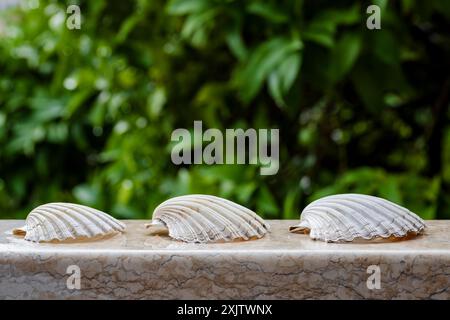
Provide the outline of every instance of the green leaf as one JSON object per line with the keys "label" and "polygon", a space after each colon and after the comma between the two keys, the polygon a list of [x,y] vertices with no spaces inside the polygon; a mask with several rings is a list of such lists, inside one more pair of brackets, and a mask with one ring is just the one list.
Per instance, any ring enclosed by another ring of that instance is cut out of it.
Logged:
{"label": "green leaf", "polygon": [[293,40],[282,37],[278,37],[265,42],[256,48],[249,57],[247,62],[239,72],[235,76],[235,82],[239,89],[242,99],[246,102],[250,102],[260,90],[264,82],[272,71],[278,68],[281,63],[294,52],[299,51],[302,47],[302,42],[299,40]]}
{"label": "green leaf", "polygon": [[38,122],[47,122],[55,119],[61,117],[64,113],[65,104],[62,100],[46,98],[42,97],[35,97],[30,99],[30,106],[33,110],[33,119]]}
{"label": "green leaf", "polygon": [[176,15],[183,15],[193,13],[197,13],[205,10],[206,9],[211,7],[211,1],[207,0],[171,0],[167,6],[167,10],[169,14]]}
{"label": "green leaf", "polygon": [[279,9],[279,6],[275,6],[271,4],[264,2],[251,2],[247,7],[247,11],[251,13],[262,17],[265,19],[274,23],[282,23],[288,21],[288,15],[283,12]]}
{"label": "green leaf", "polygon": [[298,197],[299,193],[298,191],[294,189],[289,191],[284,200],[283,211],[283,219],[296,219],[299,217],[298,206],[297,207],[298,201]]}
{"label": "green leaf", "polygon": [[276,70],[271,73],[268,79],[268,83],[269,91],[272,97],[280,108],[286,105],[283,96],[288,92],[296,78],[298,74],[300,68],[301,62],[301,53],[295,52],[283,61]]}
{"label": "green leaf", "polygon": [[153,119],[159,116],[160,113],[166,103],[167,100],[166,93],[163,87],[158,87],[148,96],[147,105],[147,111],[149,118]]}
{"label": "green leaf", "polygon": [[388,4],[388,0],[373,0],[373,4],[374,4],[380,7],[381,12],[383,13],[385,10]]}
{"label": "green leaf", "polygon": [[258,213],[268,217],[274,217],[278,213],[279,209],[274,197],[270,191],[266,186],[263,186],[260,190],[258,197]]}
{"label": "green leaf", "polygon": [[87,205],[94,206],[98,204],[98,200],[100,196],[99,191],[99,189],[93,186],[86,184],[76,186],[73,190],[73,194],[76,199],[80,202]]}
{"label": "green leaf", "polygon": [[403,202],[400,186],[397,178],[391,176],[384,179],[383,183],[380,187],[380,196],[398,204],[404,203]]}
{"label": "green leaf", "polygon": [[348,73],[353,66],[357,59],[359,55],[362,45],[360,36],[358,34],[350,33],[345,33],[342,37],[338,42],[335,47],[332,53],[331,63],[330,70],[330,78],[332,83],[338,82],[340,80]]}
{"label": "green leaf", "polygon": [[355,24],[361,20],[360,6],[357,4],[349,8],[341,9],[329,9],[320,13],[309,22],[302,34],[305,40],[308,40],[330,48],[334,45],[335,41],[334,37],[338,26],[341,25],[351,25]]}
{"label": "green leaf", "polygon": [[370,110],[374,112],[379,109],[380,105],[383,105],[383,96],[384,84],[380,82],[379,73],[386,71],[384,70],[377,70],[367,65],[357,65],[352,73],[351,78],[353,84],[357,92],[365,106]]}
{"label": "green leaf", "polygon": [[253,193],[257,187],[257,184],[254,182],[251,182],[241,185],[238,186],[235,191],[237,197],[240,202],[245,203],[249,202],[250,199]]}
{"label": "green leaf", "polygon": [[68,119],[81,108],[86,100],[91,96],[93,91],[91,89],[87,89],[76,93],[74,96],[73,95],[67,104],[64,113],[64,119]]}
{"label": "green leaf", "polygon": [[189,39],[194,46],[198,47],[202,47],[206,45],[207,41],[207,37],[209,30],[209,23],[213,22],[218,11],[214,9],[209,10],[205,11],[188,16],[183,26],[181,33],[182,37]]}
{"label": "green leaf", "polygon": [[351,7],[343,9],[330,9],[325,11],[319,15],[318,19],[321,21],[329,21],[337,25],[350,25],[355,24],[361,21],[361,11],[359,2]]}
{"label": "green leaf", "polygon": [[304,31],[302,35],[305,40],[308,40],[330,48],[334,45],[334,37],[336,29],[336,25],[334,22],[327,20],[323,21],[319,20],[320,21],[315,20],[309,24]]}
{"label": "green leaf", "polygon": [[248,55],[248,52],[243,41],[241,33],[241,30],[236,27],[227,33],[226,40],[227,44],[231,51],[234,55],[236,57],[241,61],[246,59]]}
{"label": "green leaf", "polygon": [[374,39],[373,43],[374,49],[373,48],[374,53],[379,59],[387,64],[395,65],[400,63],[400,53],[399,42],[391,32],[387,30],[382,29],[374,34]]}
{"label": "green leaf", "polygon": [[129,18],[125,20],[122,24],[118,33],[115,40],[119,43],[121,43],[127,39],[128,34],[132,31],[142,18],[142,16],[140,15],[134,15]]}

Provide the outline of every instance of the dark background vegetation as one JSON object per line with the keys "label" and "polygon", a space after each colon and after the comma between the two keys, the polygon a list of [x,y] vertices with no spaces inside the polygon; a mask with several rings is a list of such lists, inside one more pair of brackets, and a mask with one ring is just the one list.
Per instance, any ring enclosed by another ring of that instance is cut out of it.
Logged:
{"label": "dark background vegetation", "polygon": [[[297,218],[303,206],[321,196],[332,193],[357,192],[381,196],[406,206],[426,219],[450,218],[450,127],[449,123],[450,63],[450,1],[399,0],[395,1],[193,0],[153,1],[32,1],[0,11],[0,218],[23,218],[33,206],[52,201],[72,201],[96,207],[121,218],[148,218],[157,204],[169,197],[189,193],[217,194],[250,207],[266,218]],[[170,135],[175,128],[193,128],[193,120],[203,120],[205,128],[280,128],[280,170],[276,176],[260,176],[258,167],[249,165],[175,166],[170,161]],[[366,8],[372,2],[381,6],[382,30],[368,30]],[[80,5],[82,14],[81,30],[68,30],[66,8],[73,3]]]}

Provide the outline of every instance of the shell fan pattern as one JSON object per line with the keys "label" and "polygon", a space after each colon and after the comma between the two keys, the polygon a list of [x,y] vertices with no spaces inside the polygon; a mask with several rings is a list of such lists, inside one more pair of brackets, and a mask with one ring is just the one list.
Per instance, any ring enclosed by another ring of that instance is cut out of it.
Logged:
{"label": "shell fan pattern", "polygon": [[231,201],[218,197],[207,195],[187,195],[170,199],[162,203],[154,210],[152,223],[147,226],[153,226],[164,225],[168,230],[169,236],[175,239],[190,243],[224,242],[239,240],[244,240],[257,239],[263,237],[269,229],[269,225],[260,217],[252,211]]}
{"label": "shell fan pattern", "polygon": [[425,224],[423,220],[415,214],[407,209],[389,201],[378,197],[359,194],[343,194],[325,197],[315,201],[308,205],[302,212],[299,224],[289,228],[291,232],[304,233],[308,233],[312,239],[330,242],[341,242],[358,240],[365,240],[388,239],[393,240],[402,238],[406,239],[410,237],[421,233],[425,229]]}
{"label": "shell fan pattern", "polygon": [[27,217],[24,228],[13,229],[13,234],[18,235],[23,235],[25,240],[36,242],[62,241],[92,238],[103,236],[117,232],[122,232],[126,229],[124,224],[103,212],[86,206],[68,203],[49,203],[38,207],[31,211]]}

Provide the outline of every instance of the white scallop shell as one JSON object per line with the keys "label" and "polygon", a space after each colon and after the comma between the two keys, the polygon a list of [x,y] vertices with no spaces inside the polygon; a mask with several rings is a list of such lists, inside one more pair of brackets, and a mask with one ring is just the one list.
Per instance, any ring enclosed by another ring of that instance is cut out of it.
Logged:
{"label": "white scallop shell", "polygon": [[215,242],[239,240],[248,240],[263,237],[269,229],[269,225],[260,217],[252,211],[231,201],[214,196],[206,195],[187,195],[170,199],[162,203],[154,210],[152,223],[147,226],[164,225],[168,230],[169,236],[175,239],[191,243],[198,243]]}
{"label": "white scallop shell", "polygon": [[68,203],[49,203],[38,207],[32,210],[27,217],[26,224],[23,228],[14,229],[12,234],[21,235],[25,235],[24,239],[33,242],[63,241],[67,240],[91,238],[102,236],[116,232],[122,232],[125,228],[124,224],[103,212],[86,206]]}
{"label": "white scallop shell", "polygon": [[423,220],[415,214],[407,209],[389,201],[378,197],[359,194],[342,194],[338,195],[328,196],[315,201],[308,205],[303,211],[298,225],[290,227],[291,232],[309,233],[311,238],[328,242],[352,241],[356,239],[363,239],[367,240],[385,238],[404,238],[421,233],[425,229],[425,224]]}

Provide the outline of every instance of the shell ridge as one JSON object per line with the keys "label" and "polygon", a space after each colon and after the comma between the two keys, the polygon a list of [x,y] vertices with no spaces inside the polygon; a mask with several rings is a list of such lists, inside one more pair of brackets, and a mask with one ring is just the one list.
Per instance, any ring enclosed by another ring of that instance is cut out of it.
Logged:
{"label": "shell ridge", "polygon": [[34,209],[34,213],[37,214],[37,213],[42,214],[42,212],[49,212],[63,222],[64,225],[62,230],[63,234],[67,234],[67,238],[76,238],[80,228],[84,230],[83,235],[90,235],[90,233],[81,222],[81,221],[69,213],[65,211],[62,212],[60,208],[52,205],[48,205],[47,207]]}
{"label": "shell ridge", "polygon": [[327,210],[324,212],[320,211],[321,207],[314,207],[315,209],[314,211],[311,207],[310,212],[315,214],[322,219],[324,226],[318,229],[323,232],[319,233],[327,239],[331,239],[336,237],[340,238],[344,236],[343,233],[346,231],[351,231],[347,224],[351,221],[344,215],[340,212],[335,210],[332,208],[321,208]]}
{"label": "shell ridge", "polygon": [[[69,229],[74,236],[74,237],[81,236],[78,229],[84,229],[85,233],[91,236],[94,236],[105,232],[105,229],[101,227],[87,215],[82,211],[78,210],[74,208],[58,204],[59,205],[50,204],[49,208],[63,212],[65,217],[68,218],[70,217],[73,222],[69,225]],[[60,209],[63,208],[63,210]]]}
{"label": "shell ridge", "polygon": [[[176,235],[174,233],[174,239],[176,236],[180,237],[187,239],[193,239],[198,238],[198,234],[195,230],[199,230],[201,235],[202,235],[201,239],[197,239],[201,242],[204,242],[204,239],[208,239],[209,237],[208,233],[203,230],[202,225],[193,218],[188,214],[182,210],[170,208],[167,208],[165,212],[173,218],[171,223],[175,223],[179,225],[180,232],[184,234],[183,235],[179,233]],[[187,232],[182,228],[183,226],[187,227],[189,232]],[[178,215],[182,215],[182,219],[179,218]],[[170,234],[170,226],[168,223],[169,229],[169,236]]]}
{"label": "shell ridge", "polygon": [[29,213],[25,222],[25,226],[24,239],[30,241],[37,242],[57,240],[62,241],[69,239],[85,238],[89,238],[94,236],[103,235],[116,231],[124,231],[120,226],[125,226],[124,224],[103,212],[95,209],[80,205],[60,202],[55,202],[38,206]]}
{"label": "shell ridge", "polygon": [[230,229],[230,232],[236,236],[234,237],[243,237],[244,239],[248,239],[248,236],[244,233],[238,228],[236,226],[244,225],[245,226],[252,229],[253,232],[256,233],[256,230],[249,224],[248,224],[246,220],[240,216],[240,212],[237,212],[231,209],[224,204],[215,203],[214,200],[210,202],[205,202],[203,205],[210,210],[210,213],[217,212],[223,221],[224,223],[224,229],[221,231],[225,231],[226,229]]}
{"label": "shell ridge", "polygon": [[256,235],[259,239],[269,228],[264,221],[261,223],[260,219],[254,219],[256,218],[260,218],[256,213],[250,210],[246,209],[247,216],[245,216],[243,210],[242,212],[240,208],[243,206],[233,206],[231,203],[227,202],[228,203],[224,203],[224,205],[226,204],[230,209],[231,210],[238,215],[246,226],[252,230],[248,230],[253,232],[248,234],[251,237]]}
{"label": "shell ridge", "polygon": [[[214,220],[211,220],[210,217],[202,215],[199,207],[194,208],[177,205],[177,210],[183,211],[181,212],[191,219],[195,218],[199,220],[199,231],[203,236],[203,240],[199,241],[203,243],[209,240],[214,240],[220,236],[220,231],[214,223]],[[193,237],[189,239],[190,241],[194,240],[199,237],[193,232]]]}
{"label": "shell ridge", "polygon": [[63,203],[56,203],[66,208],[75,210],[84,215],[88,217],[97,218],[97,220],[92,219],[97,222],[101,221],[118,230],[119,231],[124,231],[125,225],[120,221],[107,214],[104,212],[97,209],[82,205],[77,204]]}
{"label": "shell ridge", "polygon": [[[225,198],[223,202],[236,210],[233,210],[237,213],[241,214],[242,211],[246,213],[253,218],[262,225],[266,227],[267,230],[269,228],[266,226],[266,222],[258,215],[253,211],[243,206],[226,199]],[[217,197],[213,197],[215,200],[216,201],[220,203],[219,198]]]}
{"label": "shell ridge", "polygon": [[[229,222],[226,217],[222,215],[220,211],[215,211],[209,207],[204,205],[204,202],[200,203],[192,201],[190,202],[196,204],[196,210],[192,210],[194,214],[199,214],[211,222],[212,229],[217,230],[218,233],[223,233],[227,229],[227,225]],[[232,235],[238,236],[238,230],[235,229],[233,225],[228,228]],[[225,239],[227,239],[230,237],[228,235],[224,235]]]}
{"label": "shell ridge", "polygon": [[[374,207],[373,211],[374,211],[385,219],[381,221],[377,224],[381,225],[389,231],[384,234],[397,234],[397,230],[396,227],[404,230],[415,229],[415,225],[411,224],[409,220],[404,217],[411,213],[413,213],[405,208],[401,210],[392,205],[393,203],[383,199],[385,201],[377,201],[377,199],[371,198],[367,201],[372,203]],[[395,212],[399,215],[395,217],[387,215],[387,210]],[[406,231],[399,234],[406,235]],[[403,225],[402,222],[408,225],[406,226]]]}
{"label": "shell ridge", "polygon": [[249,215],[253,218],[257,220],[260,224],[264,225],[268,231],[269,227],[266,223],[261,217],[251,210],[245,207],[227,199],[224,199],[216,196],[208,195],[194,194],[196,195],[187,195],[178,197],[176,198],[194,200],[195,202],[196,198],[198,198],[210,202],[214,202],[220,204],[220,205],[227,204],[235,209],[236,212],[241,211],[243,211]]}
{"label": "shell ridge", "polygon": [[[372,211],[371,208],[368,208],[362,205],[357,202],[346,199],[342,199],[343,203],[339,202],[339,199],[329,202],[324,200],[322,207],[326,207],[326,205],[333,204],[342,204],[342,209],[346,211],[350,208],[352,212],[357,214],[358,217],[353,217],[353,214],[348,215],[352,220],[353,218],[354,223],[359,224],[369,233],[376,233],[377,230],[372,227],[378,223],[376,217],[370,214],[367,214],[367,210]],[[384,231],[379,230],[384,233],[384,232],[389,231],[383,226]],[[359,231],[360,234],[363,235],[363,233]]]}
{"label": "shell ridge", "polygon": [[[261,238],[267,232],[268,228],[267,224],[257,214],[250,210],[231,201],[214,196],[204,195],[185,195],[166,200],[156,207],[153,213],[152,220],[161,219],[167,226],[171,237],[176,238],[184,232],[188,232],[190,236],[184,236],[180,240],[188,242],[214,242],[219,240],[230,241],[238,239],[241,240],[247,240],[255,238]],[[174,220],[184,221],[175,226],[173,223]],[[171,221],[165,220],[168,213],[171,217]],[[183,226],[183,222],[185,224],[189,223],[189,225]]]}
{"label": "shell ridge", "polygon": [[[252,222],[251,218],[258,217],[254,212],[246,208],[245,213],[241,211],[242,206],[239,205],[227,200],[222,203],[215,198],[209,204],[214,205],[234,214],[232,214],[225,217],[230,220],[230,221],[239,225],[244,224],[247,228],[251,228],[250,233],[245,235],[247,237],[258,236],[261,232],[264,232],[264,224],[256,224],[260,221],[254,221]],[[207,207],[209,203],[205,203]],[[237,220],[233,220],[234,217]],[[246,212],[247,218],[245,215]]]}
{"label": "shell ridge", "polygon": [[[206,200],[202,202],[203,208],[208,215],[212,218],[217,218],[221,223],[219,233],[224,234],[224,239],[228,240],[241,237],[245,239],[248,239],[244,233],[238,228],[243,221],[237,215],[233,215],[233,212],[227,208],[221,205],[214,204],[212,200],[209,204]],[[229,232],[230,234],[226,233]]]}
{"label": "shell ridge", "polygon": [[[307,226],[311,238],[329,242],[352,241],[357,238],[369,240],[376,238],[388,238],[395,237],[400,238],[405,237],[411,234],[419,234],[425,227],[424,221],[411,211],[396,204],[388,200],[372,196],[353,194],[342,194],[329,196],[316,200],[305,207],[301,214],[299,226]],[[295,232],[295,228],[290,230]]]}
{"label": "shell ridge", "polygon": [[[395,229],[393,226],[394,219],[376,205],[376,203],[373,203],[373,199],[367,199],[367,202],[371,203],[370,207],[367,203],[361,203],[356,201],[352,199],[347,199],[343,198],[342,201],[347,201],[349,202],[348,206],[352,208],[355,206],[360,207],[361,211],[354,209],[359,213],[361,217],[366,217],[371,221],[370,223],[377,229],[370,228],[366,228],[366,229],[370,236],[372,234],[377,234],[378,231],[381,235],[395,233]],[[383,218],[382,222],[377,220],[377,216]],[[369,237],[363,233],[362,233],[360,233],[361,237]],[[385,210],[392,210],[389,207]],[[341,200],[340,198],[335,201]]]}
{"label": "shell ridge", "polygon": [[54,214],[52,212],[41,209],[37,209],[32,213],[37,216],[39,215],[42,216],[46,219],[42,221],[42,225],[45,225],[52,228],[53,232],[53,233],[48,235],[45,239],[59,239],[63,238],[64,235],[67,235],[67,237],[73,237],[73,234],[68,232],[67,227],[67,222],[64,221]]}
{"label": "shell ridge", "polygon": [[110,231],[107,227],[115,228],[115,224],[110,223],[110,220],[105,219],[100,215],[95,214],[92,209],[84,206],[78,205],[75,206],[66,204],[67,203],[61,203],[60,205],[65,208],[67,213],[72,215],[73,218],[85,221],[90,228],[92,228],[90,231],[95,235]]}

